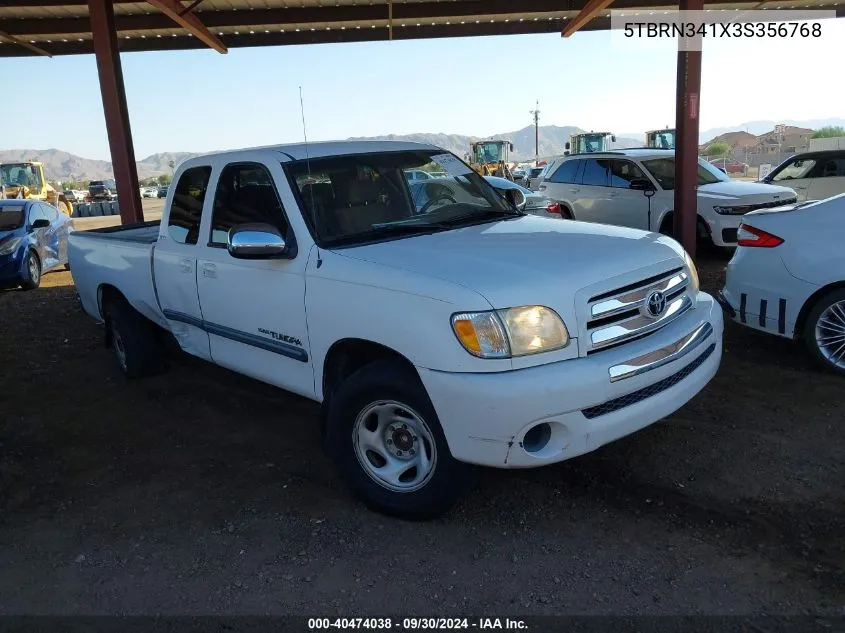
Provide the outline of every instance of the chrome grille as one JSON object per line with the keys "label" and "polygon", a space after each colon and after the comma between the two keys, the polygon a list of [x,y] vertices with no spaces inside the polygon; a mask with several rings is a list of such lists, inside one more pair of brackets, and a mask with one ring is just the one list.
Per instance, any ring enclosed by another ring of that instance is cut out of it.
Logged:
{"label": "chrome grille", "polygon": [[[591,354],[606,349],[637,339],[661,328],[673,321],[692,307],[693,303],[687,291],[689,280],[687,272],[682,268],[677,268],[661,274],[621,288],[592,297],[589,302],[587,327],[588,337],[587,353]],[[660,293],[665,301],[665,307],[658,315],[649,313],[647,302],[654,293]]]}

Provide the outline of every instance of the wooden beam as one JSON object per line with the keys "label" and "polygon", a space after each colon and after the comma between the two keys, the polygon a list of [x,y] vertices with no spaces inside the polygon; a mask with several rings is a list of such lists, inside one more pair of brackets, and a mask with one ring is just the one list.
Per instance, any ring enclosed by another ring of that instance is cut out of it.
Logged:
{"label": "wooden beam", "polygon": [[[676,240],[681,243],[690,256],[695,258],[697,241],[698,225],[697,207],[698,163],[702,51],[698,50],[687,51],[679,50],[677,57],[676,102],[676,133],[673,232]],[[703,0],[679,0],[679,11],[699,11],[703,9]]]}
{"label": "wooden beam", "polygon": [[23,47],[42,56],[52,57],[52,54],[26,41],[17,38],[0,30],[0,39]]}
{"label": "wooden beam", "polygon": [[115,180],[117,187],[121,220],[123,224],[143,222],[144,218],[140,196],[136,164],[117,37],[114,18],[114,8],[111,0],[88,0],[93,38],[93,43],[99,77],[99,85],[103,103],[106,127]]}
{"label": "wooden beam", "polygon": [[147,2],[162,12],[175,22],[187,30],[206,45],[220,53],[227,54],[227,48],[219,38],[211,33],[195,14],[189,13],[181,14],[185,7],[177,0],[147,0]]}
{"label": "wooden beam", "polygon": [[589,0],[582,10],[572,20],[567,23],[562,32],[562,37],[569,37],[588,23],[599,13],[612,4],[613,0]]}

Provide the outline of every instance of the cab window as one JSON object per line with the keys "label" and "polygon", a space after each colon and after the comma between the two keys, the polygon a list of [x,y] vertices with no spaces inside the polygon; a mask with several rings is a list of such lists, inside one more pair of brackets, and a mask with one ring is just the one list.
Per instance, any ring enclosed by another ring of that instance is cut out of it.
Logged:
{"label": "cab window", "polygon": [[188,169],[180,176],[173,197],[168,222],[168,231],[171,238],[178,243],[194,245],[198,240],[200,223],[205,196],[211,172],[211,166],[202,166]]}

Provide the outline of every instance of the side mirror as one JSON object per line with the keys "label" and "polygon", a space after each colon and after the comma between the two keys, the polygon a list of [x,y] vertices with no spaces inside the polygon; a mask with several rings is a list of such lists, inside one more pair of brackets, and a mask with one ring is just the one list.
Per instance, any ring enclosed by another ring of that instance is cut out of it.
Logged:
{"label": "side mirror", "polygon": [[233,257],[243,259],[267,259],[278,258],[286,254],[287,246],[284,239],[276,228],[268,224],[260,223],[237,225],[229,230],[227,240],[227,250]]}
{"label": "side mirror", "polygon": [[568,140],[565,144],[565,150],[570,150],[570,146],[571,146],[569,141]]}
{"label": "side mirror", "polygon": [[655,191],[654,185],[648,179],[638,178],[630,181],[629,187],[630,189],[642,191],[647,194]]}
{"label": "side mirror", "polygon": [[511,205],[512,204],[515,208],[522,210],[528,201],[522,191],[514,188],[505,190],[505,197]]}
{"label": "side mirror", "polygon": [[616,142],[616,138],[615,135],[612,135],[611,138],[611,142]]}
{"label": "side mirror", "polygon": [[50,226],[49,220],[45,219],[36,219],[31,225],[31,229],[35,230],[37,229],[46,228]]}

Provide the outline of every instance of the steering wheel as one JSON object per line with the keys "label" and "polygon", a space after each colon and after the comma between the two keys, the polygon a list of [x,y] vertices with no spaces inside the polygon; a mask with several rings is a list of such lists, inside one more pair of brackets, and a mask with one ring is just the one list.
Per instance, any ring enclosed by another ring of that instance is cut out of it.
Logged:
{"label": "steering wheel", "polygon": [[424,214],[436,203],[442,201],[446,201],[453,204],[457,204],[457,202],[451,195],[447,194],[441,194],[436,197],[431,199],[421,207],[418,213],[420,215]]}

